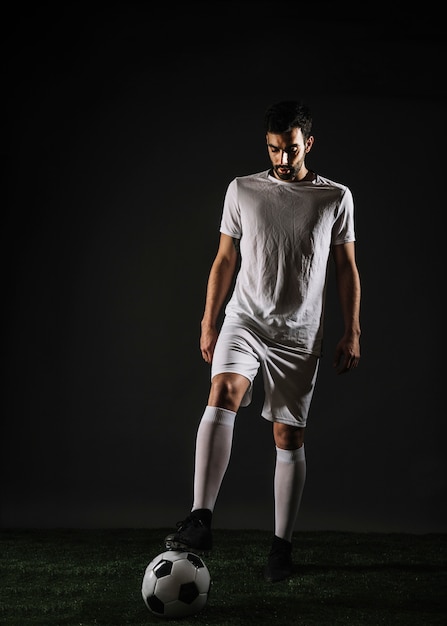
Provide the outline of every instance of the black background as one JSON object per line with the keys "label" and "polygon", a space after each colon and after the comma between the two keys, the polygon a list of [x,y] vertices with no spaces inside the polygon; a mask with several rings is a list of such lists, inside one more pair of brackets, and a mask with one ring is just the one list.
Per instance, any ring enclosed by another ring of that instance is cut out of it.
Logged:
{"label": "black background", "polygon": [[[333,283],[329,287],[324,356],[307,431],[308,476],[297,528],[365,531],[444,532],[446,528],[445,410],[441,402],[445,352],[441,297],[444,291],[445,133],[445,46],[441,20],[427,4],[423,14],[393,6],[363,5],[358,15],[334,3],[197,2],[155,7],[149,2],[46,4],[14,10],[5,26],[6,91],[5,137],[7,206],[4,211],[5,383],[2,441],[2,527],[172,527],[191,507],[194,437],[208,394],[209,368],[201,360],[198,344],[207,275],[217,247],[223,195],[231,178],[268,168],[262,125],[264,109],[277,99],[304,98],[313,109],[315,142],[307,164],[323,175],[350,186],[356,202],[357,257],[362,279],[362,362],[357,372],[338,378],[332,370],[332,353],[342,329]],[[274,455],[270,424],[261,418],[262,390],[257,382],[255,402],[238,414],[232,460],[215,509],[215,527],[272,528],[272,482]]]}

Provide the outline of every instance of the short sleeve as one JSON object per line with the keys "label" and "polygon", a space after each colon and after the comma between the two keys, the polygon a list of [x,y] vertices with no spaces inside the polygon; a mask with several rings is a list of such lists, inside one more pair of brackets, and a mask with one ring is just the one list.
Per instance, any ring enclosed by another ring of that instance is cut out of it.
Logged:
{"label": "short sleeve", "polygon": [[240,209],[238,200],[237,185],[237,181],[235,178],[228,186],[225,196],[220,228],[220,232],[235,238],[240,239],[242,235],[241,220]]}
{"label": "short sleeve", "polygon": [[332,230],[332,244],[338,245],[350,242],[355,240],[354,213],[354,202],[352,194],[349,188],[346,187],[340,202],[339,207],[338,214]]}

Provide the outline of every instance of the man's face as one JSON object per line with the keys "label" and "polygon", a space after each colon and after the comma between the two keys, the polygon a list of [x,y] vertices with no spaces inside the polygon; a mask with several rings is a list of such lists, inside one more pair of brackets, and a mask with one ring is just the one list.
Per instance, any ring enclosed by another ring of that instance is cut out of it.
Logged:
{"label": "man's face", "polygon": [[300,128],[295,128],[288,132],[279,134],[267,133],[266,140],[269,154],[273,168],[273,173],[278,179],[289,182],[294,182],[304,177],[306,173],[304,165],[305,156],[311,148],[313,141],[313,137],[309,137],[305,142]]}

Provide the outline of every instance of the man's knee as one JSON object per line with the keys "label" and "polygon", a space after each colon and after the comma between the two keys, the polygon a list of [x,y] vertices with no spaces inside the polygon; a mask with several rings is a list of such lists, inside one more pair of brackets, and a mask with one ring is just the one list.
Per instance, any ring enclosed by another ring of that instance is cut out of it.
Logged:
{"label": "man's knee", "polygon": [[233,373],[221,373],[213,377],[209,396],[208,400],[208,404],[212,406],[217,406],[235,411],[239,409],[242,399],[249,386],[250,382],[247,378],[241,375]]}
{"label": "man's knee", "polygon": [[273,430],[275,445],[279,448],[289,450],[297,449],[303,445],[305,429],[304,427],[297,427],[277,422],[273,423]]}

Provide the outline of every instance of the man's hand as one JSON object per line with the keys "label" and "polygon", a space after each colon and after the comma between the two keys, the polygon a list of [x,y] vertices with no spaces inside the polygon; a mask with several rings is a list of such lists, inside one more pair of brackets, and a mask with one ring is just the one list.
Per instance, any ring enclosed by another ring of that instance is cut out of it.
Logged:
{"label": "man's hand", "polygon": [[203,359],[209,364],[211,364],[218,335],[217,327],[211,326],[206,326],[202,325],[201,335],[200,340],[200,348],[202,355]]}
{"label": "man's hand", "polygon": [[337,369],[337,374],[347,373],[358,366],[360,358],[360,350],[359,337],[350,336],[348,337],[343,337],[338,343],[336,347],[333,364],[333,367]]}

